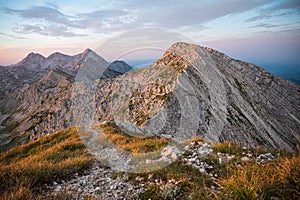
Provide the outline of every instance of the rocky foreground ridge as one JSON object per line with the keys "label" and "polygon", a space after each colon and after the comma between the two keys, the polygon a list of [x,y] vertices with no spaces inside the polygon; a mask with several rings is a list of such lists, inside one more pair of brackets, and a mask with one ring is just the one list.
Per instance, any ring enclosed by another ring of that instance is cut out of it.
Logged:
{"label": "rocky foreground ridge", "polygon": [[[125,133],[143,136],[156,135],[170,137],[180,141],[191,138],[191,136],[200,135],[214,142],[232,141],[251,146],[259,145],[265,147],[278,148],[294,151],[300,142],[300,87],[278,77],[254,65],[233,59],[213,49],[185,43],[176,43],[170,47],[160,59],[145,69],[129,72],[130,68],[126,63],[120,62],[111,64],[90,50],[74,56],[67,56],[56,52],[47,58],[37,54],[30,54],[18,64],[1,68],[1,97],[0,101],[1,115],[0,119],[1,127],[0,134],[2,151],[13,146],[71,126],[74,112],[74,102],[71,98],[75,81],[92,80],[95,91],[93,98],[95,105],[95,118],[93,123],[112,121],[118,125]],[[90,72],[86,72],[84,77],[78,78],[78,71],[87,67],[91,67]],[[111,66],[105,70],[104,66]],[[81,104],[75,101],[76,106]]]}

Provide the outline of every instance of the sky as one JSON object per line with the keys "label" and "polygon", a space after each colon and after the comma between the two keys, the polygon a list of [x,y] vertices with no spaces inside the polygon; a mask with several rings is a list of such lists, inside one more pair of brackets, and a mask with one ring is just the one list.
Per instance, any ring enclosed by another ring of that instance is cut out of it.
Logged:
{"label": "sky", "polygon": [[[133,31],[144,35],[138,40],[149,39],[147,35],[151,35],[151,40],[162,41],[166,38],[160,36],[159,30],[167,30],[171,33],[175,32],[202,46],[208,46],[223,52],[234,58],[256,64],[271,70],[283,70],[287,67],[300,71],[300,0],[233,0],[187,1],[167,0],[163,1],[135,0],[104,0],[76,0],[72,1],[66,0],[54,1],[32,0],[11,0],[0,2],[0,65],[8,65],[16,63],[26,56],[29,52],[36,52],[46,56],[54,52],[60,52],[72,55],[82,52],[87,48],[94,49],[99,49],[99,45],[116,38],[121,34],[123,38]],[[108,60],[112,59],[115,55],[107,50],[101,56]],[[140,53],[129,58],[133,60],[146,59]],[[121,40],[125,43],[136,43],[136,39]],[[159,47],[161,52],[171,44],[167,43]],[[151,49],[144,54],[159,57],[159,53],[149,54]],[[148,27],[156,32],[146,31]]]}

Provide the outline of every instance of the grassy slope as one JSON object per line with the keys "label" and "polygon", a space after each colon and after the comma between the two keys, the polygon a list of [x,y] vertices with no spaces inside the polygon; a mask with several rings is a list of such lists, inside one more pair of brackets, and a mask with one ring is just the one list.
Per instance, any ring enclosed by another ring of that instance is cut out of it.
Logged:
{"label": "grassy slope", "polygon": [[[211,180],[208,175],[204,175],[194,168],[188,165],[183,161],[178,161],[165,168],[153,172],[138,174],[128,174],[129,180],[136,184],[141,183],[135,178],[143,177],[144,182],[150,186],[144,193],[140,194],[140,199],[160,199],[173,197],[199,199],[270,199],[270,197],[276,197],[280,199],[297,199],[300,195],[300,157],[298,153],[294,155],[281,153],[281,156],[266,164],[258,164],[254,162],[241,162],[240,157],[243,150],[241,146],[229,143],[215,144],[214,152],[221,152],[235,154],[236,158],[233,161],[226,164],[219,164],[216,157],[210,156],[202,159],[215,167],[209,172],[220,176],[215,180]],[[89,154],[79,137],[75,128],[70,128],[63,131],[55,133],[42,139],[15,148],[7,152],[0,154],[0,199],[32,199],[41,198],[43,187],[45,183],[71,178],[74,172],[80,172],[89,167],[94,161],[93,157]],[[122,148],[135,152],[140,152],[149,151],[162,148],[167,141],[158,138],[144,139],[133,138],[114,131],[115,129],[111,127],[105,127],[104,129],[106,136],[109,140]],[[255,148],[257,149],[249,149],[255,156],[266,151],[266,150]],[[209,189],[212,186],[218,187],[219,192]],[[157,184],[155,180],[159,180],[163,184]],[[115,175],[122,175],[122,172]]]}
{"label": "grassy slope", "polygon": [[78,172],[83,170],[89,166],[94,161],[93,157],[89,154],[84,145],[81,141],[77,133],[76,128],[71,128],[55,133],[36,141],[20,146],[14,148],[7,152],[0,154],[0,199],[12,199],[10,198],[28,199],[32,197],[32,196],[37,197],[36,193],[39,193],[44,184],[63,179],[70,178],[74,172]]}

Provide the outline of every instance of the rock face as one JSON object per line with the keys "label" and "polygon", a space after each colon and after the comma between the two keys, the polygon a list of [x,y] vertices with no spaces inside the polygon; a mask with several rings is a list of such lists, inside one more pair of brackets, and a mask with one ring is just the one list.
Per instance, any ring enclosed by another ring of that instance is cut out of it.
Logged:
{"label": "rock face", "polygon": [[138,136],[149,136],[154,134],[163,135],[161,134],[171,135],[175,140],[180,141],[190,138],[194,135],[201,135],[212,141],[232,141],[251,146],[259,145],[264,147],[285,149],[291,151],[295,151],[300,142],[300,90],[299,86],[275,76],[255,65],[235,60],[213,49],[185,43],[176,43],[169,48],[159,60],[147,68],[125,74],[114,79],[111,83],[99,81],[96,96],[96,104],[99,121],[114,121],[124,132]]}
{"label": "rock face", "polygon": [[54,53],[46,58],[39,54],[31,53],[20,62],[15,65],[0,67],[1,84],[0,91],[1,96],[0,99],[0,149],[5,150],[33,139],[36,139],[59,130],[62,130],[72,125],[71,121],[72,115],[71,111],[72,107],[71,96],[76,74],[82,65],[88,65],[101,63],[101,66],[107,67],[101,79],[109,77],[113,78],[132,69],[125,62],[114,62],[110,64],[91,50],[87,49],[83,53],[73,56],[64,55],[60,53]]}
{"label": "rock face", "polygon": [[[113,62],[103,73],[99,73],[99,67],[109,65],[105,60],[90,50],[86,50],[81,54],[71,56],[55,53],[46,58],[38,54],[31,53],[25,59],[13,66],[0,67],[1,84],[0,115],[1,128],[0,133],[2,151],[13,146],[70,126],[72,122],[72,112],[81,105],[85,105],[90,101],[94,101],[94,107],[86,107],[95,110],[96,123],[112,121],[120,127],[125,133],[141,137],[146,137],[156,135],[165,135],[178,141],[189,139],[194,136],[200,135],[214,142],[232,141],[251,146],[260,145],[264,147],[278,148],[295,151],[300,142],[300,90],[299,86],[275,76],[255,65],[235,60],[215,50],[191,44],[177,43],[170,47],[160,59],[145,69],[128,72],[132,69],[125,63],[121,61]],[[75,103],[71,101],[72,90],[78,86],[80,92],[80,84],[85,81],[93,83],[94,94],[87,99],[84,93]],[[82,73],[84,66],[88,66],[86,73]],[[76,116],[81,114],[80,108]],[[87,111],[84,116],[89,118]]]}

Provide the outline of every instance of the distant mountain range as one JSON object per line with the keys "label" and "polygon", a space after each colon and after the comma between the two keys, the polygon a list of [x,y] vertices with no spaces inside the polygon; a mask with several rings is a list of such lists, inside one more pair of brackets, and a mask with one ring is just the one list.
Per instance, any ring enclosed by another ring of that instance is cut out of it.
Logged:
{"label": "distant mountain range", "polygon": [[133,69],[123,61],[117,61],[110,63],[107,62],[90,49],[87,49],[81,54],[70,56],[59,53],[54,53],[46,58],[39,54],[31,53],[25,58],[17,64],[9,66],[0,66],[0,78],[1,82],[0,93],[0,121],[1,127],[0,131],[1,145],[3,150],[19,144],[25,143],[33,139],[40,138],[46,135],[71,126],[71,95],[76,74],[83,64],[106,62],[108,67],[99,79],[109,78],[113,78]]}
{"label": "distant mountain range", "polygon": [[[213,49],[185,43],[176,43],[169,48],[161,58],[146,68],[132,71],[131,67],[123,61],[108,62],[91,50],[87,49],[81,54],[71,56],[55,53],[46,58],[41,55],[32,53],[15,65],[0,67],[1,86],[0,91],[0,149],[4,151],[14,146],[72,126],[73,118],[72,113],[73,109],[72,94],[78,73],[87,66],[93,66],[89,77],[94,82],[96,90],[94,95],[96,118],[97,123],[106,122],[111,122],[117,125],[126,133],[134,132],[145,136],[153,134],[160,136],[165,135],[181,140],[194,135],[200,135],[212,141],[232,141],[251,146],[259,145],[265,147],[278,148],[294,151],[300,143],[300,87],[289,81],[280,78],[254,65],[233,59]],[[109,66],[98,78],[97,67]],[[192,134],[189,130],[196,130]]]}

